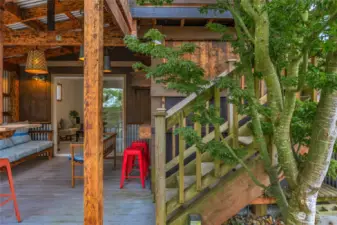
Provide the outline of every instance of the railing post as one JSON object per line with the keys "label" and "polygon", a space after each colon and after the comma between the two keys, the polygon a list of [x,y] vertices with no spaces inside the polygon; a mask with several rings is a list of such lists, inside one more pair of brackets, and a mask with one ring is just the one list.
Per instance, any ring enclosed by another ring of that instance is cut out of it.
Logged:
{"label": "railing post", "polygon": [[[239,124],[238,123],[238,117],[237,106],[233,104],[228,104],[228,119],[229,129],[229,133],[232,137],[232,147],[236,148],[239,146],[238,139],[239,134],[238,129]],[[229,68],[233,68],[234,66],[235,61],[231,60],[227,62],[229,63]],[[239,82],[237,75],[238,74],[234,74],[233,80],[234,78],[236,82]]]}
{"label": "railing post", "polygon": [[[216,112],[216,116],[219,117],[220,117],[220,105],[221,107],[220,91],[219,89],[215,87],[214,90],[214,105]],[[215,138],[214,136],[215,141],[220,141],[220,124],[215,124],[214,130]],[[215,177],[219,177],[220,175],[220,169],[221,163],[219,159],[215,159],[215,168],[214,173],[215,171]]]}
{"label": "railing post", "polygon": [[[202,182],[201,183],[202,179],[201,164],[201,153],[198,148],[197,150],[196,148],[196,190],[199,191],[201,190]],[[198,122],[197,121],[194,125],[194,128],[198,135],[201,137],[201,124]]]}
{"label": "railing post", "polygon": [[[184,195],[184,188],[185,190],[184,183],[184,157],[185,147],[185,142],[183,137],[180,133],[179,136],[179,203],[182,204],[185,202]],[[180,113],[180,117],[179,124],[180,128],[182,128],[186,126],[186,121],[184,117],[183,112]]]}
{"label": "railing post", "polygon": [[158,109],[155,115],[155,174],[155,193],[156,215],[156,225],[166,225],[166,198],[165,200],[166,194],[166,169],[165,171],[166,160],[166,110],[162,108]]}

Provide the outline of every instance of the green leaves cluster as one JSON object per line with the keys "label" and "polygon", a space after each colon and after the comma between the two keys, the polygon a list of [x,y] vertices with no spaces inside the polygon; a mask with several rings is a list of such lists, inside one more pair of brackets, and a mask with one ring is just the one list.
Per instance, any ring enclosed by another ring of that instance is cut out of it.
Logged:
{"label": "green leaves cluster", "polygon": [[210,81],[204,80],[204,70],[192,61],[184,59],[184,55],[192,53],[195,51],[196,47],[193,43],[185,43],[176,48],[167,47],[163,45],[165,36],[155,29],[150,29],[144,36],[144,40],[140,40],[132,36],[126,36],[124,40],[130,50],[152,57],[161,61],[156,67],[150,67],[138,62],[132,67],[137,70],[141,70],[146,72],[148,78],[154,78],[157,83],[163,83],[170,89],[174,89],[183,94],[200,93]]}

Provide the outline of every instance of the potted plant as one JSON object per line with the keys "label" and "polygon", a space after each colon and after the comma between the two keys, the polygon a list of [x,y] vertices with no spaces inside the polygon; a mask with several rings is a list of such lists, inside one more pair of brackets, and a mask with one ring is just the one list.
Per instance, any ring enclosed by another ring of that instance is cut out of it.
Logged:
{"label": "potted plant", "polygon": [[79,113],[75,110],[71,110],[69,113],[69,117],[73,125],[77,124],[76,123],[76,118],[79,117]]}

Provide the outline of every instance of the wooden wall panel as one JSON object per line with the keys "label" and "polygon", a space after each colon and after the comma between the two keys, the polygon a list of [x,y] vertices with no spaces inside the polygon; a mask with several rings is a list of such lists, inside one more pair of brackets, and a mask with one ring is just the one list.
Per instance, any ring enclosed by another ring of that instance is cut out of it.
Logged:
{"label": "wooden wall panel", "polygon": [[131,85],[134,84],[131,74],[127,76],[126,105],[126,120],[127,124],[150,124],[151,120],[151,101],[150,88],[142,87],[136,87]]}
{"label": "wooden wall panel", "polygon": [[[198,64],[204,69],[205,73],[205,78],[212,79],[217,76],[228,68],[227,64],[227,60],[230,59],[237,58],[232,52],[231,46],[229,42],[207,41],[192,41],[197,47],[196,51],[192,54],[187,54],[185,57],[186,59],[191,60]],[[177,41],[166,41],[166,45],[172,47],[178,47],[182,44],[187,42]]]}
{"label": "wooden wall panel", "polygon": [[[205,78],[210,80],[221,74],[223,72],[228,69],[227,60],[237,58],[237,56],[232,53],[232,48],[230,42],[208,41],[192,41],[197,47],[196,51],[192,54],[186,54],[184,57],[185,59],[190,60],[198,64],[204,69],[205,73]],[[161,96],[172,97],[183,96],[183,95],[172,90],[165,89],[161,84],[158,84],[153,81],[151,85],[151,96],[163,97]],[[178,47],[182,44],[187,42],[185,41],[166,41],[166,46],[173,47]]]}
{"label": "wooden wall panel", "polygon": [[11,75],[11,84],[10,91],[11,107],[11,111],[12,121],[15,122],[19,121],[19,77],[17,73],[15,72],[13,72],[9,75]]}
{"label": "wooden wall panel", "polygon": [[51,85],[50,76],[48,75],[46,81],[37,81],[32,79],[32,75],[28,74],[24,72],[24,67],[21,67],[20,76],[20,89],[19,87],[20,97],[20,121],[28,120],[32,122],[51,122]]}

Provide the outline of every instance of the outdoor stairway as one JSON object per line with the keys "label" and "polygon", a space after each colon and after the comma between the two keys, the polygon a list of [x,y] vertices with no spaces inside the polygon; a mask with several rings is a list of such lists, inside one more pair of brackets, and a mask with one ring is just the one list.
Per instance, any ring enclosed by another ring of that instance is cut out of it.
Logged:
{"label": "outdoor stairway", "polygon": [[[157,221],[163,221],[156,224],[185,225],[190,213],[197,213],[202,215],[204,224],[220,225],[233,216],[252,201],[263,194],[263,190],[255,185],[246,172],[240,165],[229,165],[212,158],[208,152],[200,153],[194,145],[186,149],[186,146],[182,136],[178,135],[179,139],[178,144],[173,133],[176,127],[186,127],[186,118],[193,113],[193,103],[199,98],[207,99],[206,101],[214,100],[214,108],[219,109],[218,115],[220,115],[220,90],[212,83],[203,93],[198,96],[195,94],[190,95],[166,112],[158,112],[156,119],[156,155],[155,159],[156,165],[156,180],[155,185],[156,191]],[[247,154],[243,160],[252,167],[255,175],[262,182],[268,185],[268,177],[264,172],[262,164],[258,159],[258,147],[254,141],[250,130],[246,124],[238,123],[247,117],[237,114],[236,107],[226,102],[228,111],[227,120],[224,124],[215,126],[211,133],[208,126],[202,128],[200,124],[194,124],[194,128],[201,137],[203,128],[205,131],[202,137],[203,142],[206,143],[214,139],[220,140],[220,134],[226,132],[225,140],[231,145],[239,146],[247,150]],[[166,131],[172,131],[172,148],[172,152],[179,152],[163,167],[165,163],[166,147]],[[232,70],[229,72],[224,72],[219,76],[231,76],[236,72]],[[261,105],[266,103],[266,96],[263,96],[260,100]]]}

